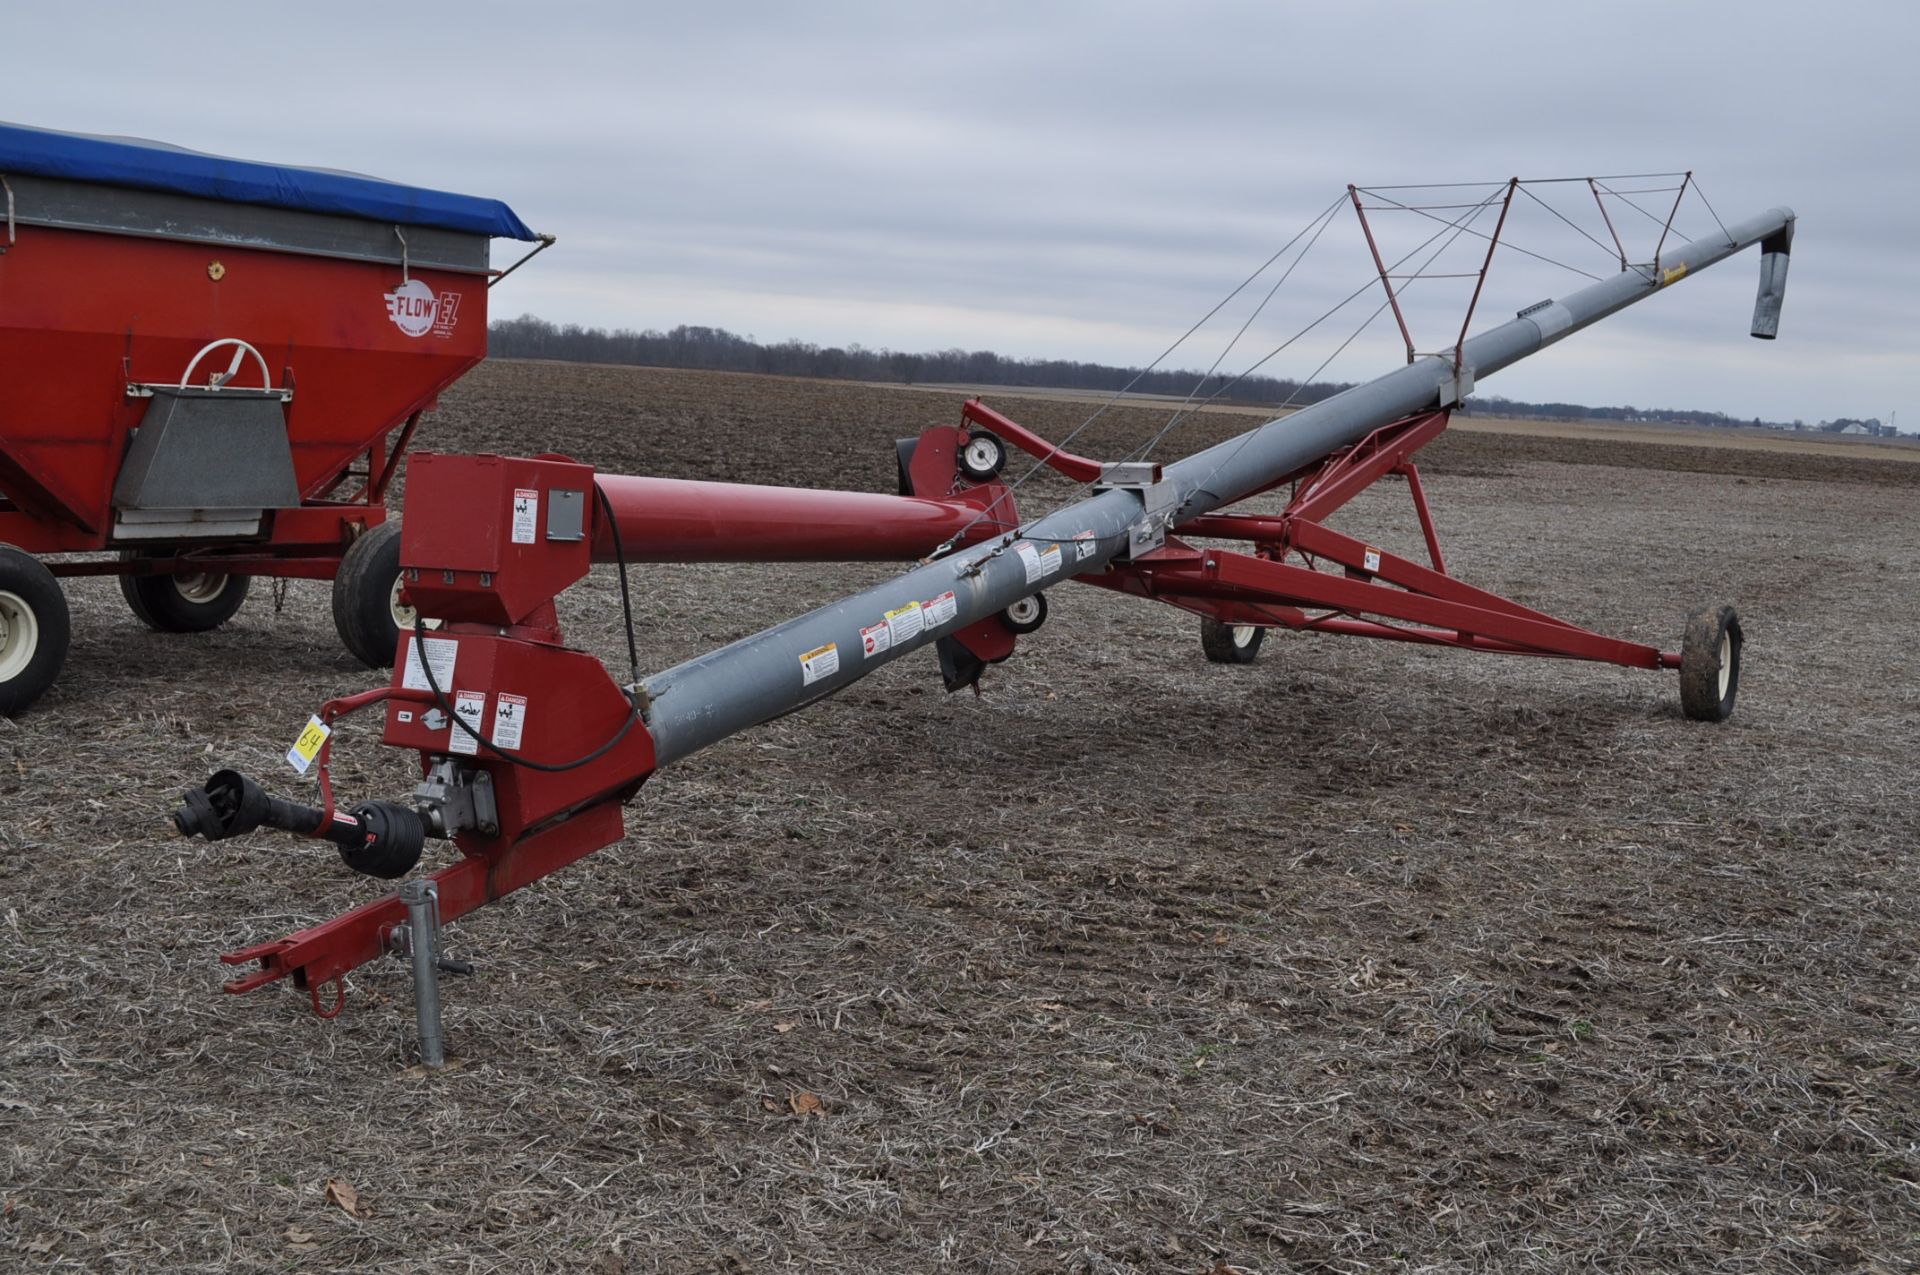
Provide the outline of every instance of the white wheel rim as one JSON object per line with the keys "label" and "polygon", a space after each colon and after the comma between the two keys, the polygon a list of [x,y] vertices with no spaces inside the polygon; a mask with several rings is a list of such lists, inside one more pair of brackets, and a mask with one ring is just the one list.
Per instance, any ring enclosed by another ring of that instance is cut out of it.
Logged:
{"label": "white wheel rim", "polygon": [[1231,634],[1233,644],[1238,648],[1243,649],[1253,644],[1259,631],[1259,626],[1249,625],[1237,625],[1232,627]]}
{"label": "white wheel rim", "polygon": [[197,605],[206,605],[218,600],[227,587],[229,577],[224,574],[201,572],[181,574],[171,577],[176,590],[184,601]]}
{"label": "white wheel rim", "polygon": [[10,682],[22,674],[32,660],[37,650],[39,635],[38,617],[29,604],[17,594],[0,590],[0,683]]}
{"label": "white wheel rim", "polygon": [[1038,604],[1033,598],[1023,598],[1010,605],[1008,609],[1009,618],[1019,624],[1029,624],[1038,618],[1039,608]]}
{"label": "white wheel rim", "polygon": [[[397,628],[403,631],[411,631],[419,619],[417,609],[405,603],[401,597],[404,580],[402,576],[396,575],[389,597],[390,614]],[[442,625],[442,621],[437,619],[428,619],[420,622],[422,628],[429,630],[438,630]]]}
{"label": "white wheel rim", "polygon": [[992,469],[999,455],[999,448],[988,439],[974,439],[966,447],[965,456],[971,468],[980,471],[986,471]]}
{"label": "white wheel rim", "polygon": [[1724,701],[1728,694],[1731,686],[1733,662],[1731,631],[1724,631],[1719,650],[1718,690],[1720,699]]}

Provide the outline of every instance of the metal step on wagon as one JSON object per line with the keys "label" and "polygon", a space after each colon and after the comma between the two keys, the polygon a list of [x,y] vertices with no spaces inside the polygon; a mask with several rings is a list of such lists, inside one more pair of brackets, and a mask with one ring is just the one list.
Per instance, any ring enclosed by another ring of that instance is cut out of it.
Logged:
{"label": "metal step on wagon", "polygon": [[392,663],[400,625],[413,623],[397,592],[399,526],[387,522],[384,499],[424,411],[487,352],[487,288],[505,274],[489,264],[494,237],[548,245],[503,203],[345,173],[228,159],[155,143],[0,124],[0,670],[0,715],[23,711],[54,683],[70,642],[69,612],[56,576],[117,575],[130,609],[151,628],[174,632],[214,629],[237,612],[254,576],[332,579],[335,620],[347,649],[373,668]]}

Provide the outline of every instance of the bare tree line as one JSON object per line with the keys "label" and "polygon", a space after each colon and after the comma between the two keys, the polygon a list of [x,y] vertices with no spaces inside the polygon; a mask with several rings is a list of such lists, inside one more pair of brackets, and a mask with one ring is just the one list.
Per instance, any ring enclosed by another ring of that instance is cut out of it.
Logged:
{"label": "bare tree line", "polygon": [[[1009,358],[990,351],[947,350],[917,353],[865,348],[857,343],[842,347],[790,340],[769,344],[719,328],[683,325],[664,332],[558,325],[532,315],[491,323],[489,351],[493,357],[558,360],[910,384],[923,383],[1133,392],[1205,398],[1217,393],[1233,402],[1265,405],[1314,403],[1349,387],[1348,383],[1314,382],[1305,385],[1285,378],[1250,376],[1229,386],[1230,377],[1173,369],[1142,370],[1074,360]],[[1558,419],[1678,422],[1722,426],[1752,425],[1789,426],[1771,422],[1739,420],[1720,412],[1526,402],[1497,396],[1473,397],[1464,408],[1470,414]]]}

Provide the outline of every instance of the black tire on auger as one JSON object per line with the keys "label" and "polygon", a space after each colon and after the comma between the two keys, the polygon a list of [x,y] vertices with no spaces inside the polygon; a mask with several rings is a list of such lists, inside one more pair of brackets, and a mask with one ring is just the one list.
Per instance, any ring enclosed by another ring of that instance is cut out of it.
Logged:
{"label": "black tire on auger", "polygon": [[1725,722],[1732,714],[1738,692],[1743,633],[1736,611],[1730,606],[1704,608],[1689,617],[1681,652],[1680,680],[1682,709],[1687,717],[1698,721]]}
{"label": "black tire on auger", "polygon": [[1214,663],[1233,664],[1252,664],[1256,659],[1265,635],[1265,628],[1257,625],[1229,625],[1206,616],[1201,622],[1201,644],[1207,660]]}

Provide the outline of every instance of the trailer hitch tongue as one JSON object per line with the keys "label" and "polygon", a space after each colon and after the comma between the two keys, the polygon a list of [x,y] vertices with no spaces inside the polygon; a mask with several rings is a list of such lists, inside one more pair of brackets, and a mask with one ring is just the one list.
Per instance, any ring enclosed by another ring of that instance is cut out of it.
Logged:
{"label": "trailer hitch tongue", "polygon": [[401,878],[420,861],[427,829],[418,812],[393,803],[368,800],[343,813],[332,813],[269,795],[256,782],[229,768],[214,773],[204,785],[183,795],[183,803],[172,815],[179,833],[217,841],[241,835],[263,826],[304,836],[322,838],[336,844],[346,865],[354,871],[385,879]]}

